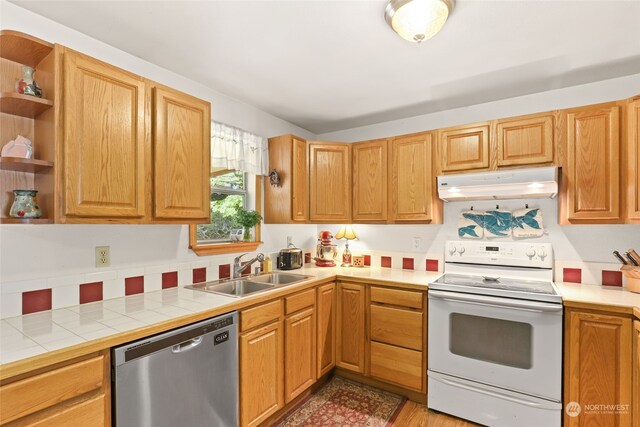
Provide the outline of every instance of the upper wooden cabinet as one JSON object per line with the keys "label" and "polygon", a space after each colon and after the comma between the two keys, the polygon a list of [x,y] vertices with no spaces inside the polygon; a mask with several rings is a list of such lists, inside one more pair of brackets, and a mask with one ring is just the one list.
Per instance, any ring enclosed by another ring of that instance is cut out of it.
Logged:
{"label": "upper wooden cabinet", "polygon": [[460,126],[438,130],[438,142],[441,155],[441,170],[444,172],[450,172],[466,170],[487,169],[490,167],[490,153],[489,149],[490,135],[490,122],[484,122],[471,125]]}
{"label": "upper wooden cabinet", "polygon": [[63,202],[57,222],[178,223],[209,222],[210,128],[210,107],[209,103],[152,82],[130,73],[64,47],[61,53],[63,67],[62,124],[62,146],[60,151],[65,166],[60,180]]}
{"label": "upper wooden cabinet", "polygon": [[308,151],[307,142],[303,139],[290,134],[269,139],[269,168],[277,171],[280,176],[280,186],[273,186],[268,179],[264,179],[265,206],[264,219],[265,223],[277,223],[306,222],[309,218],[308,183]]}
{"label": "upper wooden cabinet", "polygon": [[495,120],[495,139],[497,147],[497,166],[511,166],[530,165],[550,163],[554,162],[554,113],[546,113],[537,115]]}
{"label": "upper wooden cabinet", "polygon": [[[610,426],[630,426],[632,421],[632,320],[628,318],[592,312],[569,309],[565,312],[564,357],[565,364],[564,375],[564,403],[577,402],[583,409],[576,417],[565,414],[564,425],[569,427]],[[609,413],[585,410],[586,405],[613,405],[620,408],[626,405],[626,409]]]}
{"label": "upper wooden cabinet", "polygon": [[145,111],[146,85],[142,78],[68,49],[64,55],[64,93],[63,98],[64,132],[63,146],[64,160],[64,215],[69,216],[102,218],[145,217],[145,160],[147,153],[145,146]]}
{"label": "upper wooden cabinet", "polygon": [[387,218],[387,172],[388,168],[387,149],[387,139],[357,143],[353,144],[353,222],[385,222]]}
{"label": "upper wooden cabinet", "polygon": [[190,219],[209,223],[210,207],[210,117],[210,103],[166,87],[154,87],[154,128],[153,137],[154,159],[154,217],[158,219]]}
{"label": "upper wooden cabinet", "polygon": [[636,223],[640,223],[640,97],[630,102],[628,108],[628,126],[627,153],[628,163],[626,168],[627,178],[627,215],[629,222]]}
{"label": "upper wooden cabinet", "polygon": [[321,222],[338,223],[351,221],[351,144],[309,142],[309,154],[310,173],[309,190],[310,198],[309,205],[311,222]]}
{"label": "upper wooden cabinet", "polygon": [[433,132],[395,138],[389,142],[390,146],[391,156],[389,169],[390,173],[389,204],[389,222],[427,222],[438,223],[442,222],[441,211],[441,202],[437,196],[433,157],[434,147]]}
{"label": "upper wooden cabinet", "polygon": [[619,107],[615,105],[604,105],[567,110],[567,164],[563,169],[564,211],[561,211],[561,222],[613,223],[622,221],[620,203],[620,128]]}

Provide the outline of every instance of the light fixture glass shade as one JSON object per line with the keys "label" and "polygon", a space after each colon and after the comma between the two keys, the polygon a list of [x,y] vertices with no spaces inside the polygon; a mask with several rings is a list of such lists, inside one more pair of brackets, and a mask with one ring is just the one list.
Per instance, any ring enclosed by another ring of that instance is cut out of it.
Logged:
{"label": "light fixture glass shade", "polygon": [[335,236],[336,239],[354,240],[358,238],[354,230],[353,230],[351,225],[343,225]]}
{"label": "light fixture glass shade", "polygon": [[390,0],[385,11],[385,19],[395,32],[405,39],[412,42],[418,43],[430,39],[441,30],[453,8],[454,4],[454,0]]}

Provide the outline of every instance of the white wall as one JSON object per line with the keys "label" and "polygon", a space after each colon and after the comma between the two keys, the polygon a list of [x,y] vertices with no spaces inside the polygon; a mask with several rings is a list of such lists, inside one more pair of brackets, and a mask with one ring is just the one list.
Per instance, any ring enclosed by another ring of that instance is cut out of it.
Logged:
{"label": "white wall", "polygon": [[[96,271],[94,267],[94,246],[111,246],[111,270],[131,266],[154,265],[165,262],[193,261],[199,258],[188,249],[188,226],[170,225],[129,226],[125,225],[40,225],[36,226],[0,225],[0,282],[5,282]],[[0,28],[21,31],[54,43],[58,43],[161,83],[209,101],[212,105],[212,119],[229,125],[236,126],[266,137],[287,133],[293,133],[308,138],[315,138],[313,134],[254,107],[119,50],[48,19],[21,8],[4,0],[0,0]],[[293,236],[297,245],[313,245],[316,230],[315,226],[296,225],[287,227],[264,226],[262,235],[265,243],[259,250],[271,252],[286,246],[286,235]]]}
{"label": "white wall", "polygon": [[352,142],[424,131],[475,122],[573,107],[628,98],[640,94],[640,74],[629,76],[523,96],[423,115],[318,135],[319,140]]}

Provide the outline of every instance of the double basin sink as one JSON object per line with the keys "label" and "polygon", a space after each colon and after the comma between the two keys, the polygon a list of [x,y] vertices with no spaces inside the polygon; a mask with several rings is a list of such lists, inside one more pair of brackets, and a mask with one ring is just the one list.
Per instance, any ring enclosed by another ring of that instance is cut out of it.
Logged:
{"label": "double basin sink", "polygon": [[288,273],[271,273],[261,275],[235,279],[227,279],[211,282],[198,283],[186,286],[186,288],[206,292],[219,294],[234,297],[242,297],[261,292],[297,283],[308,279],[310,276]]}

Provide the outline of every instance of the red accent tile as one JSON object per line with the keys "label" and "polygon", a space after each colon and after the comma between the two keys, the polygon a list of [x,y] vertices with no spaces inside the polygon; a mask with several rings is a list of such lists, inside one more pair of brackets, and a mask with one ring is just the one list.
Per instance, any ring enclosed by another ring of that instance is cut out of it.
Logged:
{"label": "red accent tile", "polygon": [[22,314],[28,314],[41,311],[50,310],[52,307],[52,289],[44,289],[26,292],[22,292]]}
{"label": "red accent tile", "polygon": [[623,283],[622,282],[622,271],[616,271],[602,270],[602,286],[613,286],[622,287]]}
{"label": "red accent tile", "polygon": [[192,272],[193,278],[193,283],[197,283],[206,282],[206,267],[202,267],[204,268],[194,268]]}
{"label": "red accent tile", "polygon": [[224,265],[219,265],[219,279],[226,279],[230,278],[230,265],[228,264],[222,264]]}
{"label": "red accent tile", "polygon": [[162,274],[162,289],[172,288],[173,287],[177,287],[178,281],[178,273],[175,271],[171,272],[166,272]]}
{"label": "red accent tile", "polygon": [[125,278],[125,295],[132,295],[137,294],[144,293],[144,276],[137,276],[133,277]]}
{"label": "red accent tile", "polygon": [[414,268],[414,258],[405,258],[403,257],[402,263],[403,269],[413,270]]}
{"label": "red accent tile", "polygon": [[387,268],[391,268],[392,264],[392,259],[391,257],[383,256],[381,258],[381,267]]}
{"label": "red accent tile", "polygon": [[563,282],[581,283],[581,269],[579,268],[563,268]]}
{"label": "red accent tile", "polygon": [[305,253],[304,256],[304,262],[305,264],[310,263],[311,263],[311,253]]}
{"label": "red accent tile", "polygon": [[80,284],[79,296],[79,300],[80,304],[83,304],[103,300],[103,282],[102,281],[98,282],[94,282],[90,283]]}
{"label": "red accent tile", "polygon": [[369,255],[364,255],[364,265],[366,266],[370,266],[371,264],[371,256]]}
{"label": "red accent tile", "polygon": [[426,262],[426,271],[432,271],[437,272],[439,267],[439,261],[436,259],[427,259]]}

